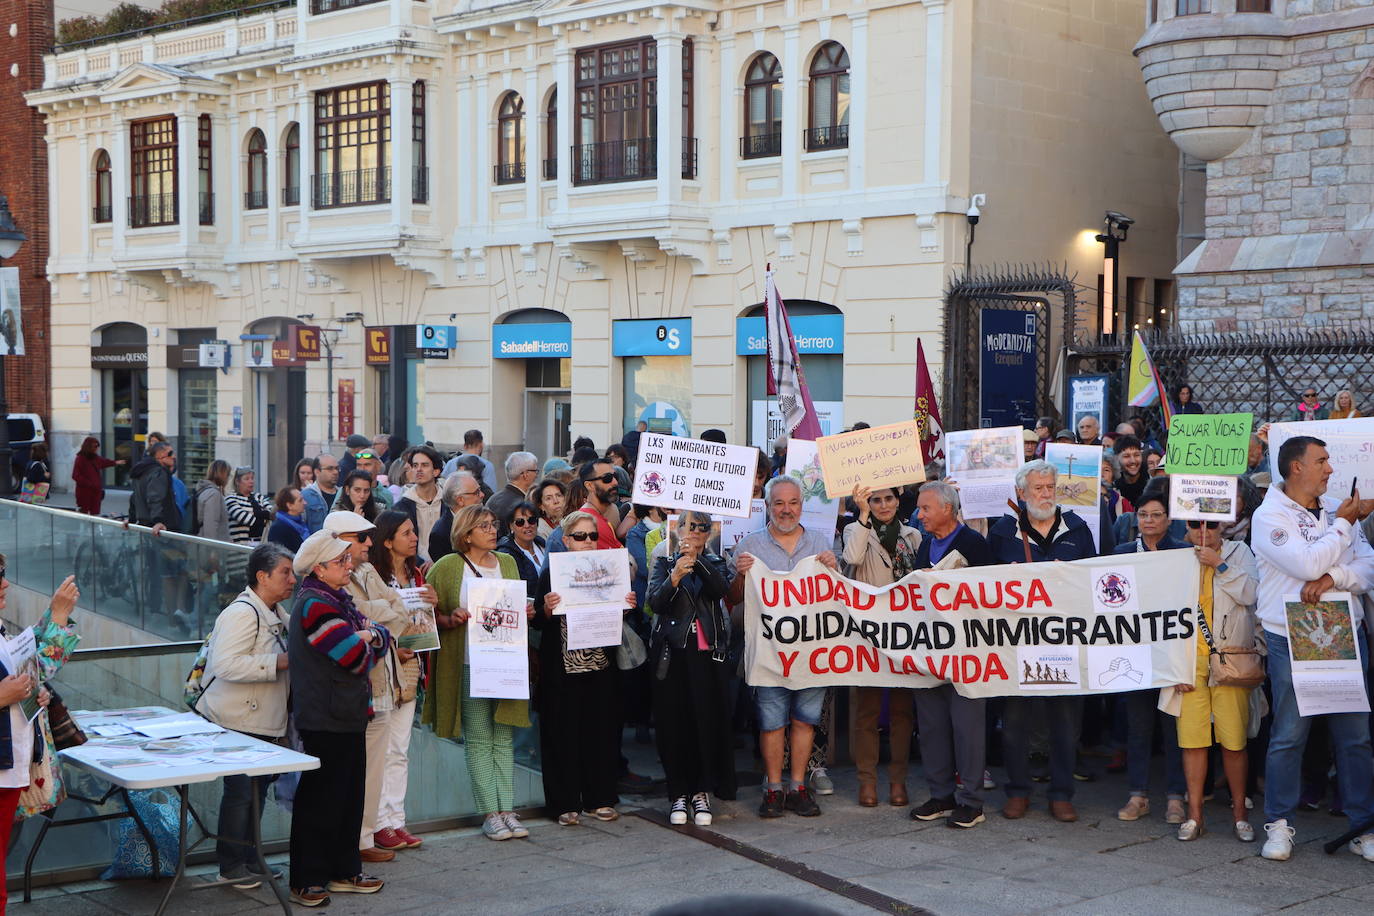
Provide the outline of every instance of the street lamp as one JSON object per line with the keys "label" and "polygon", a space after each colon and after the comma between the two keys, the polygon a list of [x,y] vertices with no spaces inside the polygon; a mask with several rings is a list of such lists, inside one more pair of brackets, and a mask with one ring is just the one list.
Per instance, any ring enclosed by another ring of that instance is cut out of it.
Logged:
{"label": "street lamp", "polygon": [[1117,211],[1107,210],[1105,216],[1106,231],[1094,238],[1104,246],[1103,288],[1103,297],[1101,321],[1101,335],[1106,336],[1112,335],[1115,329],[1116,301],[1119,284],[1119,245],[1126,240],[1128,231],[1135,220]]}
{"label": "street lamp", "polygon": [[[11,453],[8,423],[9,412],[5,388],[4,357],[0,353],[0,423],[3,423],[3,435],[0,435],[0,498],[9,497],[14,492],[11,469]],[[25,233],[16,225],[10,210],[8,198],[0,193],[0,261],[13,257],[27,239]]]}

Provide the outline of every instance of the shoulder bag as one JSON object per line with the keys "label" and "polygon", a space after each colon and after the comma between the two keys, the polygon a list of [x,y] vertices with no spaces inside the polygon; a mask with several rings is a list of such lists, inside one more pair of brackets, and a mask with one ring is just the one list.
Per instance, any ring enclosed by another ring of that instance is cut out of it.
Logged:
{"label": "shoulder bag", "polygon": [[1209,648],[1209,685],[1253,688],[1262,684],[1265,677],[1264,666],[1258,651],[1251,647],[1217,647],[1204,613],[1199,606],[1198,613],[1198,623]]}

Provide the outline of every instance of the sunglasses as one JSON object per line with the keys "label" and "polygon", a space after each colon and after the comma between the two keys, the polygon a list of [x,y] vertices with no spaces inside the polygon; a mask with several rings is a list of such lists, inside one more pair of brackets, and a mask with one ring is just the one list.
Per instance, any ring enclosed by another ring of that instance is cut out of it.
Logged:
{"label": "sunglasses", "polygon": [[597,477],[589,478],[589,481],[598,481],[604,484],[612,482],[616,480],[616,474],[609,472]]}
{"label": "sunglasses", "polygon": [[371,540],[371,532],[348,532],[338,536],[341,540],[350,541],[357,543],[365,543]]}
{"label": "sunglasses", "polygon": [[355,457],[356,460],[374,459],[377,457],[376,454],[370,451],[365,450],[358,453]]}
{"label": "sunglasses", "polygon": [[598,537],[597,533],[579,532],[571,532],[566,535],[566,537],[579,542],[594,541]]}
{"label": "sunglasses", "polygon": [[705,523],[689,523],[688,528],[690,532],[709,533],[712,529],[713,525]]}
{"label": "sunglasses", "polygon": [[6,567],[0,565],[0,582],[4,581],[6,577]]}
{"label": "sunglasses", "polygon": [[530,517],[521,517],[512,519],[511,525],[518,527],[534,526],[537,525],[537,519]]}
{"label": "sunglasses", "polygon": [[1194,530],[1197,530],[1204,527],[1208,530],[1214,530],[1218,528],[1220,523],[1216,521],[1208,521],[1188,520],[1187,527]]}

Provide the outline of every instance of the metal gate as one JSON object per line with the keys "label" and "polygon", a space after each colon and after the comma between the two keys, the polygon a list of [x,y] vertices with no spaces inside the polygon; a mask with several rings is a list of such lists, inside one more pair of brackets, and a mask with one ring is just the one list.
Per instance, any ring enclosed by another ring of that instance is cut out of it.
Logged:
{"label": "metal gate", "polygon": [[1053,412],[1057,381],[1053,376],[1065,340],[1076,332],[1076,307],[1073,280],[1060,270],[1027,268],[1004,268],[976,272],[953,281],[946,292],[944,307],[944,391],[941,415],[947,429],[966,429],[980,426],[979,399],[981,377],[980,342],[981,313],[986,309],[1012,310],[1036,313],[1036,391],[1031,393],[1039,413]]}

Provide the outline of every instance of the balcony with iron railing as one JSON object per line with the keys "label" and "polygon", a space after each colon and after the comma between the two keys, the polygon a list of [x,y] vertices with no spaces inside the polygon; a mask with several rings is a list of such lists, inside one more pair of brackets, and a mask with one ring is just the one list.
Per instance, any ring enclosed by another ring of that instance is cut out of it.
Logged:
{"label": "balcony with iron railing", "polygon": [[300,185],[293,185],[282,188],[282,205],[287,207],[300,205]]}
{"label": "balcony with iron railing", "polygon": [[526,176],[526,165],[524,161],[516,162],[498,163],[493,169],[495,183],[499,185],[516,184],[525,182]]}
{"label": "balcony with iron railing", "polygon": [[[574,185],[585,185],[647,180],[657,178],[657,139],[652,137],[625,140],[605,141],[580,145],[572,147],[573,181]],[[695,178],[697,173],[697,139],[684,136],[681,165],[683,178]]]}
{"label": "balcony with iron railing", "polygon": [[781,154],[782,133],[763,133],[761,134],[749,134],[740,138],[740,152],[741,158],[747,159],[777,156]]}
{"label": "balcony with iron railing", "polygon": [[317,209],[389,203],[391,196],[391,170],[388,166],[372,168],[321,173],[312,176],[312,206]]}
{"label": "balcony with iron railing", "polygon": [[849,124],[836,125],[808,128],[803,133],[804,147],[805,151],[815,151],[839,149],[846,149],[849,144]]}
{"label": "balcony with iron railing", "polygon": [[147,195],[133,195],[128,198],[129,214],[129,224],[131,228],[139,228],[176,225],[178,221],[178,194],[173,192]]}
{"label": "balcony with iron railing", "polygon": [[198,217],[199,225],[204,226],[209,226],[214,224],[215,205],[215,197],[212,192],[199,192],[198,211]]}
{"label": "balcony with iron railing", "polygon": [[426,166],[413,169],[412,178],[412,203],[424,204],[429,202],[430,189],[429,184],[429,170]]}
{"label": "balcony with iron railing", "polygon": [[265,209],[267,206],[267,192],[265,189],[249,190],[244,193],[244,210],[250,210]]}
{"label": "balcony with iron railing", "polygon": [[92,209],[92,222],[98,224],[108,223],[112,222],[112,204],[96,204]]}
{"label": "balcony with iron railing", "polygon": [[311,0],[311,13],[317,15],[374,4],[383,0]]}

